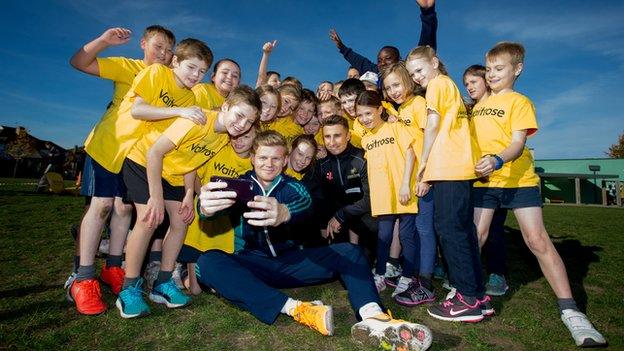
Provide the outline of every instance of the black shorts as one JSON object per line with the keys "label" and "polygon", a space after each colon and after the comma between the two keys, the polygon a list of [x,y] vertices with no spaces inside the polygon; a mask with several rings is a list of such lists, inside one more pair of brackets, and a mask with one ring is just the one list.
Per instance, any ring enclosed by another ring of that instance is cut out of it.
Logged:
{"label": "black shorts", "polygon": [[204,252],[197,249],[191,246],[184,244],[181,249],[178,255],[177,262],[184,263],[196,263],[198,259]]}
{"label": "black shorts", "polygon": [[[124,162],[122,170],[123,178],[127,191],[127,196],[130,201],[141,204],[147,204],[149,197],[149,188],[147,180],[146,168],[127,158],[126,158]],[[162,179],[163,195],[164,200],[175,201],[181,202],[184,198],[185,192],[184,186],[172,186],[164,179]]]}
{"label": "black shorts", "polygon": [[479,208],[497,209],[496,208],[510,209],[536,207],[542,207],[543,204],[539,187],[533,187],[509,188],[497,188],[477,187],[473,188],[473,199],[474,207]]}

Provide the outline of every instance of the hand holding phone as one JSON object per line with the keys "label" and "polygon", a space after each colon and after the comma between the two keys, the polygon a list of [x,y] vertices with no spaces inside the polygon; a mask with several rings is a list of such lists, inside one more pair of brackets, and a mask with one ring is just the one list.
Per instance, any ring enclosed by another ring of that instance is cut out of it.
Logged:
{"label": "hand holding phone", "polygon": [[210,178],[210,182],[224,182],[228,185],[221,191],[232,191],[236,192],[236,203],[242,205],[246,207],[248,202],[253,200],[254,196],[253,191],[253,181],[246,179],[232,178],[217,176],[213,176]]}

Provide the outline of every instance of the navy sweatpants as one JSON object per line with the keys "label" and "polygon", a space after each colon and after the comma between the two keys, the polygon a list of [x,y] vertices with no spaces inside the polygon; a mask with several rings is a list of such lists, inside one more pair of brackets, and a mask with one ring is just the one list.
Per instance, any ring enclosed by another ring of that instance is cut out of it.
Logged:
{"label": "navy sweatpants", "polygon": [[340,278],[346,287],[351,305],[357,315],[359,309],[367,303],[375,302],[382,306],[380,299],[374,284],[368,262],[361,248],[349,243],[341,243],[328,246],[289,251],[276,257],[269,257],[263,253],[252,251],[242,251],[232,255],[218,250],[211,250],[201,255],[197,261],[196,272],[198,282],[204,286],[211,287],[226,299],[240,308],[248,311],[261,321],[272,325],[289,297],[278,289],[299,287],[329,282]]}

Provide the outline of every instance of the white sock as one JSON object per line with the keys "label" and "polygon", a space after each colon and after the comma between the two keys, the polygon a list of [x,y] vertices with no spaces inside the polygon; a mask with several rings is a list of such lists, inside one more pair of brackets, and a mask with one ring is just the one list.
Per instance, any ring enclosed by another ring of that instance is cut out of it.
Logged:
{"label": "white sock", "polygon": [[295,300],[289,297],[286,302],[282,308],[280,312],[287,315],[292,316],[292,313],[296,307],[300,304],[301,304],[301,301],[297,300]]}
{"label": "white sock", "polygon": [[361,307],[358,311],[362,319],[365,319],[374,317],[383,312],[380,306],[375,302],[370,302]]}

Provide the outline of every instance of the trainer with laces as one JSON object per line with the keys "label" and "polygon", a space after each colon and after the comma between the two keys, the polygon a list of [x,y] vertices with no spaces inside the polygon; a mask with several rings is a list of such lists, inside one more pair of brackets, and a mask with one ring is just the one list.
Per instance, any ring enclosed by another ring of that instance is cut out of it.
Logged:
{"label": "trainer with laces", "polygon": [[[235,233],[235,247],[233,255],[219,250],[209,250],[198,258],[195,273],[200,286],[205,290],[212,288],[221,296],[243,310],[247,311],[263,323],[273,324],[280,314],[292,317],[297,322],[327,336],[334,335],[333,308],[319,301],[303,302],[287,295],[281,290],[324,283],[341,279],[348,292],[350,303],[355,312],[362,320],[352,330],[355,340],[360,343],[373,339],[377,346],[385,345],[390,349],[397,349],[406,343],[419,346],[410,349],[427,349],[431,343],[431,333],[427,327],[395,320],[383,313],[381,302],[364,251],[359,247],[350,243],[341,243],[320,247],[300,249],[295,235],[291,235],[290,226],[300,224],[310,217],[312,210],[311,198],[305,187],[294,179],[281,173],[287,158],[288,147],[285,138],[272,130],[259,133],[253,143],[251,157],[253,169],[240,178],[252,181],[254,200],[247,202],[245,207],[235,205],[236,192],[222,190],[227,185],[221,182],[209,182],[202,187],[198,203],[201,218],[220,216],[226,208]],[[384,337],[386,331],[404,337]]]}

